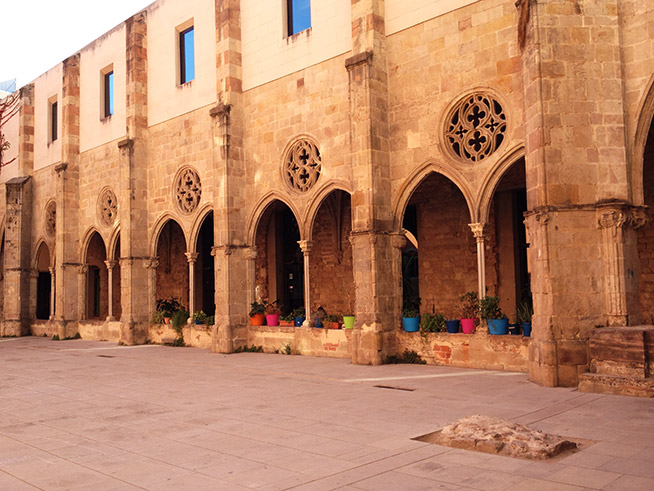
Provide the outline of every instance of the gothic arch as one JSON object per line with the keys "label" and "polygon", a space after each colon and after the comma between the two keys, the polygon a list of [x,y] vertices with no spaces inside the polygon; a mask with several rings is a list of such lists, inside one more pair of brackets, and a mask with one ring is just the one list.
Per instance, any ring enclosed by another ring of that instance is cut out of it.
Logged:
{"label": "gothic arch", "polygon": [[633,164],[631,173],[632,189],[632,200],[638,205],[644,204],[644,188],[643,184],[644,160],[644,153],[648,138],[650,128],[654,122],[654,75],[652,75],[644,91],[644,94],[639,105],[638,117],[634,139],[633,148]]}
{"label": "gothic arch", "polygon": [[478,208],[475,213],[475,222],[487,223],[489,219],[490,208],[494,193],[500,181],[506,172],[520,159],[524,157],[524,146],[521,145],[508,151],[489,171],[483,178],[481,189],[479,196]]}
{"label": "gothic arch", "polygon": [[[114,255],[116,251],[116,247],[120,238],[120,226],[116,226],[112,231],[111,235],[109,239],[109,245],[107,251],[107,258],[112,260],[114,259]],[[120,251],[118,251],[119,256],[120,258]]]}
{"label": "gothic arch", "polygon": [[[288,207],[292,212],[300,227],[301,234],[303,232],[304,228],[299,218],[300,214],[295,206],[288,198],[288,196],[283,195],[275,191],[271,191],[262,197],[254,207],[247,221],[247,240],[249,244],[254,244],[257,230],[260,220],[267,208],[275,201],[279,201]],[[300,240],[304,240],[303,235]]]}
{"label": "gothic arch", "polygon": [[400,232],[402,229],[403,216],[407,205],[413,193],[424,179],[431,173],[437,173],[449,179],[459,190],[463,195],[467,205],[471,221],[475,222],[475,202],[467,181],[463,175],[451,167],[432,160],[428,160],[416,169],[409,176],[399,190],[398,195],[393,214],[394,219],[393,230]]}
{"label": "gothic arch", "polygon": [[190,238],[187,242],[188,242],[188,252],[192,252],[196,251],[197,245],[198,236],[205,219],[209,214],[213,212],[213,208],[211,204],[205,204],[199,211],[191,227]]}
{"label": "gothic arch", "polygon": [[107,242],[101,232],[95,227],[91,226],[87,231],[84,236],[82,242],[82,246],[80,250],[80,264],[86,264],[89,245],[94,234],[97,233],[100,237],[102,241],[106,252],[107,250]]}
{"label": "gothic arch", "polygon": [[180,228],[184,236],[186,248],[188,252],[188,245],[189,241],[187,232],[180,221],[175,216],[168,212],[166,212],[155,221],[153,228],[152,236],[150,242],[150,256],[154,257],[157,256],[157,247],[161,233],[168,221],[174,221]]}
{"label": "gothic arch", "polygon": [[50,267],[54,267],[55,263],[54,254],[54,249],[51,244],[46,241],[42,236],[37,241],[33,250],[32,259],[32,269],[38,270],[39,262],[39,256],[42,244],[46,246],[48,250]]}
{"label": "gothic arch", "polygon": [[324,186],[320,190],[310,201],[306,210],[305,215],[303,220],[302,235],[307,240],[312,240],[313,228],[318,212],[324,201],[332,192],[340,190],[351,196],[353,192],[350,187],[345,181],[337,180],[331,180]]}

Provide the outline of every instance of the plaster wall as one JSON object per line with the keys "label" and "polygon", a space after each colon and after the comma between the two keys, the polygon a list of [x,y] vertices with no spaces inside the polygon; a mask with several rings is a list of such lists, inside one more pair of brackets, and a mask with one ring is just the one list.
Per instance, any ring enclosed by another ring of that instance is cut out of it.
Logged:
{"label": "plaster wall", "polygon": [[385,20],[386,34],[389,35],[421,23],[426,19],[430,19],[479,1],[480,0],[385,0]]}
{"label": "plaster wall", "polygon": [[[62,121],[63,106],[62,101],[62,64],[60,63],[39,77],[34,82],[34,143],[34,171],[61,161]],[[48,122],[49,112],[49,101],[56,97],[58,109],[57,113],[58,127],[57,141],[50,142],[48,136],[49,126]]]}

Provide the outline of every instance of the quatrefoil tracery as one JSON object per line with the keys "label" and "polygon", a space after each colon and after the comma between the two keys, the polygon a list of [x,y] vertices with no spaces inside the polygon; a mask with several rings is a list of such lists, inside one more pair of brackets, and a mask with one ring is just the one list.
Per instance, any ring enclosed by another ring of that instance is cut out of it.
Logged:
{"label": "quatrefoil tracery", "polygon": [[321,160],[320,153],[316,145],[307,139],[297,140],[289,149],[284,160],[284,173],[287,183],[295,190],[302,192],[308,191],[317,181],[320,176],[321,170]]}

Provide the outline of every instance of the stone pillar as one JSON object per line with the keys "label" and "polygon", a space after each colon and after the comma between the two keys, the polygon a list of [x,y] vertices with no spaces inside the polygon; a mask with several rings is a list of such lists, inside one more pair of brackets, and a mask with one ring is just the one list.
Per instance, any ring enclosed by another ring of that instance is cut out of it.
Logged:
{"label": "stone pillar", "polygon": [[30,304],[30,266],[33,192],[32,187],[32,179],[28,176],[9,179],[6,184],[6,205],[4,257],[4,298],[3,320],[1,332],[2,336],[20,336],[29,334]]}
{"label": "stone pillar", "polygon": [[[189,312],[192,314],[195,310],[195,263],[199,254],[200,253],[194,252],[184,252],[188,262],[189,274]],[[189,317],[189,324],[191,321],[191,317]]]}
{"label": "stone pillar", "polygon": [[[78,266],[78,291],[81,293],[78,297],[78,304],[79,320],[83,320],[87,319],[87,288],[89,264],[83,264]],[[55,316],[59,316],[59,313],[56,313]]]}
{"label": "stone pillar", "polygon": [[481,300],[486,294],[486,280],[485,276],[486,272],[485,257],[485,249],[486,231],[487,223],[472,223],[468,225],[472,231],[476,241],[477,251],[478,281],[478,295]]}
{"label": "stone pillar", "polygon": [[25,86],[20,89],[20,104],[21,106],[19,116],[19,175],[32,175],[34,162],[34,83]]}
{"label": "stone pillar", "polygon": [[108,276],[108,315],[106,319],[108,321],[114,321],[115,319],[113,315],[113,268],[118,262],[114,260],[106,260],[105,264],[107,268]]}
{"label": "stone pillar", "polygon": [[148,281],[148,316],[152,316],[156,309],[156,279],[157,269],[159,265],[159,257],[153,257],[144,262]]}
{"label": "stone pillar", "polygon": [[34,293],[29,296],[29,315],[28,317],[30,321],[36,320],[37,306],[38,281],[39,273],[39,269],[32,269],[29,273],[29,283],[30,281],[29,291]]}
{"label": "stone pillar", "polygon": [[620,326],[637,325],[641,321],[638,291],[639,285],[637,239],[635,230],[645,224],[647,216],[645,207],[635,207],[624,204],[606,204],[597,208],[597,221],[601,234],[601,241],[604,284],[605,312],[607,319],[607,325],[611,327]]}
{"label": "stone pillar", "polygon": [[55,280],[55,267],[49,267],[48,269],[51,276],[50,295],[50,305],[49,320],[55,320],[55,289],[56,285]]}
{"label": "stone pillar", "polygon": [[306,314],[305,320],[303,326],[306,327],[310,326],[311,316],[310,282],[310,252],[312,248],[312,242],[307,240],[298,241],[303,255],[304,277],[304,303]]}

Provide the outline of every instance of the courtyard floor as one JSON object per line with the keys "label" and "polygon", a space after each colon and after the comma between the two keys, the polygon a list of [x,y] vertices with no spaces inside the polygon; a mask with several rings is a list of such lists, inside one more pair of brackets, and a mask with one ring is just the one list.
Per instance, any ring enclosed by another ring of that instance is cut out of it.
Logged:
{"label": "courtyard floor", "polygon": [[[357,490],[464,489],[487,490],[654,490],[654,400],[582,393],[573,389],[540,387],[529,382],[525,374],[418,365],[355,366],[346,360],[253,353],[222,355],[199,349],[150,345],[130,347],[81,340],[61,341],[30,337],[0,339],[0,490],[30,489],[150,490],[278,490],[296,488],[310,490],[353,489]],[[557,435],[594,441],[582,451],[551,462],[537,462],[442,447],[411,440],[473,413],[500,417]]]}

